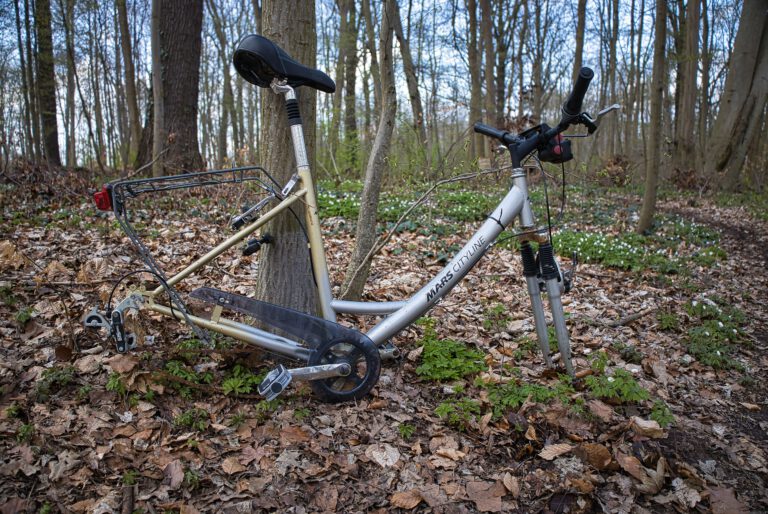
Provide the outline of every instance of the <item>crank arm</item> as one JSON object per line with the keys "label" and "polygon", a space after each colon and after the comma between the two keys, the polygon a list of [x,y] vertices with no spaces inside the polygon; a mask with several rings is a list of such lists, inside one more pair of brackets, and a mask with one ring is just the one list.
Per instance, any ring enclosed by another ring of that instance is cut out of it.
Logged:
{"label": "crank arm", "polygon": [[275,399],[284,391],[294,378],[297,380],[313,380],[346,376],[352,372],[349,363],[336,363],[332,364],[311,366],[301,368],[287,369],[284,365],[280,364],[274,369],[270,371],[258,387],[258,392],[268,401]]}

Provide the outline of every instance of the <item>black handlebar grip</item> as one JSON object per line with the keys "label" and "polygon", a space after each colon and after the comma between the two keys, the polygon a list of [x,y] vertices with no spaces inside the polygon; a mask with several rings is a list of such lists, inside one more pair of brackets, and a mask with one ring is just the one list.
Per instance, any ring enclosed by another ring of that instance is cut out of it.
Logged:
{"label": "black handlebar grip", "polygon": [[594,76],[593,70],[588,67],[582,67],[569,97],[562,108],[564,114],[570,116],[575,116],[580,114],[584,97],[586,93],[590,83]]}
{"label": "black handlebar grip", "polygon": [[501,140],[507,132],[502,131],[482,123],[478,122],[474,124],[474,131],[481,134]]}

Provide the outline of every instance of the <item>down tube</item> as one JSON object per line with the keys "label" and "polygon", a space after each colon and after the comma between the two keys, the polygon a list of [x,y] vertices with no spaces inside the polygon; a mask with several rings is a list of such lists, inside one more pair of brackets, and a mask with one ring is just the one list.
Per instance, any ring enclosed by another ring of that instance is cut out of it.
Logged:
{"label": "down tube", "polygon": [[393,313],[371,329],[366,335],[375,343],[381,344],[406,327],[436,304],[448,292],[469,272],[499,235],[514,219],[520,212],[524,204],[525,198],[523,191],[514,186],[469,241],[436,276],[409,299],[403,307]]}

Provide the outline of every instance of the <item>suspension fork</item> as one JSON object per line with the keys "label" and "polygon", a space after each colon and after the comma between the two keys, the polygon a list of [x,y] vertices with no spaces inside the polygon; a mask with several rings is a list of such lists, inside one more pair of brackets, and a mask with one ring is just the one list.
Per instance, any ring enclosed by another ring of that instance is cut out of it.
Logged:
{"label": "suspension fork", "polygon": [[569,375],[573,376],[574,372],[571,357],[569,335],[566,325],[561,295],[565,288],[564,279],[555,260],[553,248],[549,242],[542,242],[539,246],[538,264],[532,248],[528,241],[522,241],[521,246],[521,255],[523,263],[523,272],[531,301],[538,342],[548,368],[553,366],[550,354],[549,338],[541,293],[542,289],[546,291],[550,306],[558,348],[563,362]]}

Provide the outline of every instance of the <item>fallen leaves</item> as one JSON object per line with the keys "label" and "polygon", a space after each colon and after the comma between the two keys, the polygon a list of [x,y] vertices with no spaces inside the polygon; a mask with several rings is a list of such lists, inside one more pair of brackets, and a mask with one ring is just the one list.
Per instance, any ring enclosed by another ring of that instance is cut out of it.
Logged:
{"label": "fallen leaves", "polygon": [[365,455],[374,462],[383,468],[392,467],[400,460],[400,453],[398,449],[386,443],[382,444],[374,444],[367,447],[365,451]]}
{"label": "fallen leaves", "polygon": [[422,502],[423,498],[419,490],[415,489],[411,489],[411,490],[394,493],[390,498],[390,504],[394,507],[409,510],[415,508],[418,504]]}
{"label": "fallen leaves", "polygon": [[552,460],[571,451],[574,447],[569,444],[553,444],[544,447],[538,454],[542,459],[548,460]]}

